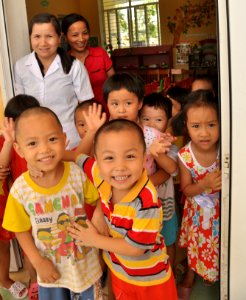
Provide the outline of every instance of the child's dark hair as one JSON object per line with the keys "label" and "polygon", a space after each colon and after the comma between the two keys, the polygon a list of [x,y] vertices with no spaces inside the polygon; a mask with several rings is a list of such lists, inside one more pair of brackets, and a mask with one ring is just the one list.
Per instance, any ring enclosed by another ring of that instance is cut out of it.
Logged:
{"label": "child's dark hair", "polygon": [[[99,104],[95,99],[89,99],[91,100],[86,100],[82,102],[79,103],[75,109],[74,114],[74,120],[75,118],[76,112],[81,110],[85,110],[89,108],[89,106],[93,105],[94,103]],[[105,112],[103,108],[103,105],[102,108],[102,112]]]}
{"label": "child's dark hair", "polygon": [[177,86],[175,86],[170,88],[169,88],[166,93],[166,96],[169,98],[171,98],[176,101],[180,103],[181,107],[181,110],[184,107],[185,103],[186,96],[188,95],[189,91],[188,89]]}
{"label": "child's dark hair", "polygon": [[168,120],[172,115],[172,104],[170,100],[166,97],[164,97],[161,93],[155,92],[153,93],[146,95],[143,100],[143,105],[141,110],[140,111],[140,116],[144,106],[155,107],[153,108],[164,110],[166,114]]}
{"label": "child's dark hair", "polygon": [[[53,25],[56,32],[59,37],[61,36],[61,28],[58,20],[54,15],[47,13],[42,13],[35,15],[31,20],[29,24],[29,35],[31,36],[33,28],[34,25],[37,24],[50,23]],[[66,51],[63,48],[59,47],[57,49],[57,53],[58,53],[61,59],[61,61],[64,73],[67,74],[70,72],[73,62],[75,58],[72,56],[68,55]],[[38,58],[37,54],[36,56],[36,60],[37,59],[42,72],[43,74],[44,67],[41,62]]]}
{"label": "child's dark hair", "polygon": [[144,94],[144,88],[145,84],[142,78],[138,75],[126,72],[121,72],[123,73],[116,73],[107,79],[104,84],[103,89],[103,97],[106,104],[108,100],[108,96],[110,92],[119,90],[124,88],[125,89],[129,92],[130,92],[136,95],[140,102],[143,100]]}
{"label": "child's dark hair", "polygon": [[[205,82],[209,85],[211,86],[211,90],[216,96],[217,94],[217,90],[218,80],[217,76],[208,75],[204,74],[200,74],[202,75],[197,75],[194,79],[192,84],[193,86],[193,83],[197,81],[201,81]],[[191,87],[192,89],[192,86]]]}
{"label": "child's dark hair", "polygon": [[[62,131],[63,129],[63,128],[59,119],[55,113],[50,109],[46,107],[40,106],[38,107],[33,107],[29,108],[22,112],[20,116],[16,119],[15,126],[15,130],[16,136],[18,136],[19,128],[19,123],[21,119],[34,115],[42,114],[46,115],[50,115],[54,118],[58,125],[61,129]],[[31,127],[31,124],[30,125]]]}
{"label": "child's dark hair", "polygon": [[34,107],[39,107],[40,105],[39,101],[35,98],[32,96],[24,94],[20,94],[16,96],[15,96],[9,100],[5,108],[4,113],[5,117],[11,118],[14,120],[19,117],[21,113],[22,113],[27,109]]}
{"label": "child's dark hair", "polygon": [[171,126],[174,134],[176,136],[184,135],[187,139],[188,135],[186,128],[187,116],[187,111],[192,107],[194,107],[209,106],[214,108],[218,115],[218,102],[215,96],[214,95],[213,91],[209,90],[199,90],[191,92],[190,92],[185,99],[186,104],[184,106],[183,110],[174,117],[171,122]]}
{"label": "child's dark hair", "polygon": [[117,132],[134,130],[138,135],[140,140],[140,144],[142,144],[145,153],[146,149],[146,146],[143,131],[140,126],[136,123],[135,122],[124,119],[116,119],[105,123],[106,124],[102,125],[96,133],[94,140],[94,152],[96,155],[96,151],[99,137],[104,133],[111,132]]}

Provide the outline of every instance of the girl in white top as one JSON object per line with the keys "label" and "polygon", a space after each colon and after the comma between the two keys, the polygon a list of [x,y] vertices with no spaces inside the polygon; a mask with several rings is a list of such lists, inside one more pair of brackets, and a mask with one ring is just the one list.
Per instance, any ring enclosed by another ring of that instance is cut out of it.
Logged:
{"label": "girl in white top", "polygon": [[90,83],[87,71],[82,63],[66,53],[66,51],[59,47],[61,34],[59,22],[55,16],[47,13],[41,13],[33,17],[29,26],[29,32],[31,44],[33,52],[25,56],[16,62],[14,68],[15,86],[16,94],[28,94],[37,98],[42,106],[46,106],[55,112],[59,118],[67,135],[69,142],[68,148],[73,149],[79,142],[79,138],[74,123],[74,110],[79,102],[93,98],[94,96]]}

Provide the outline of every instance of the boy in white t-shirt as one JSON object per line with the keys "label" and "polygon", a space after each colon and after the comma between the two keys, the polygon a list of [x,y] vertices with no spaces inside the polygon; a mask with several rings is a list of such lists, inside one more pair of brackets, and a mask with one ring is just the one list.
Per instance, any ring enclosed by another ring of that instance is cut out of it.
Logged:
{"label": "boy in white t-shirt", "polygon": [[85,219],[84,202],[91,203],[98,199],[98,193],[81,169],[72,162],[63,162],[62,159],[65,151],[66,137],[62,130],[62,127],[56,115],[49,108],[39,107],[26,110],[16,121],[16,141],[14,145],[16,151],[24,158],[31,167],[42,170],[42,177],[33,178],[28,171],[19,177],[12,186],[8,199],[3,222],[3,227],[14,232],[21,246],[36,270],[38,275],[39,293],[39,300],[60,299],[72,299],[77,295],[91,300],[102,299],[100,284],[101,270],[96,249],[85,247],[78,247],[66,229],[72,222]]}

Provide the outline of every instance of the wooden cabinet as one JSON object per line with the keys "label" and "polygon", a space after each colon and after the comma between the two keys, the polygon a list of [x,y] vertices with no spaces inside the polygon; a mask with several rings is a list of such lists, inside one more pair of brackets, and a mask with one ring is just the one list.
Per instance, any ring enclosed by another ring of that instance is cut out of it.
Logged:
{"label": "wooden cabinet", "polygon": [[113,61],[114,67],[116,71],[133,71],[138,72],[142,77],[146,73],[156,73],[149,70],[167,70],[159,73],[168,74],[168,70],[172,68],[173,64],[172,49],[172,45],[162,45],[160,46],[146,47],[128,48],[118,49],[114,50],[111,57]]}

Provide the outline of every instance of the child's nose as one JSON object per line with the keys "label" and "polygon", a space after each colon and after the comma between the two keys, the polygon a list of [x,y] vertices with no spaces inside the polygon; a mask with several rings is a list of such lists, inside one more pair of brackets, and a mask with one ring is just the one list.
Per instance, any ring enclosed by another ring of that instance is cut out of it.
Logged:
{"label": "child's nose", "polygon": [[126,111],[125,106],[126,105],[119,105],[119,112],[125,112]]}

